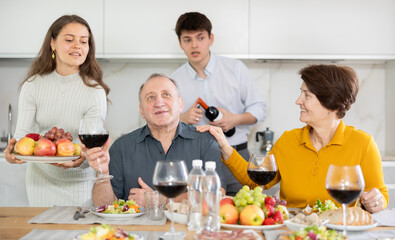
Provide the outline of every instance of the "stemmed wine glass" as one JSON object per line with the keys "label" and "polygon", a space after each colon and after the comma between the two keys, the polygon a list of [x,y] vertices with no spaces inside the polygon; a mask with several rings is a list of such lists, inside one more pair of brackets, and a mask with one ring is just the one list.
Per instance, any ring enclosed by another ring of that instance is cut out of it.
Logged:
{"label": "stemmed wine glass", "polygon": [[340,165],[330,165],[328,171],[325,185],[327,190],[331,197],[335,199],[338,202],[342,204],[343,212],[343,227],[344,229],[343,234],[345,237],[347,233],[346,231],[347,209],[347,205],[355,201],[362,193],[365,186],[363,175],[361,169],[359,165],[350,166]]}
{"label": "stemmed wine glass", "polygon": [[273,180],[275,178],[277,170],[277,167],[274,155],[273,154],[263,155],[258,155],[253,153],[250,157],[248,164],[247,171],[247,173],[251,180],[257,184],[263,186],[267,184]]}
{"label": "stemmed wine glass", "polygon": [[[80,123],[79,134],[79,139],[87,148],[102,147],[108,139],[109,135],[108,131],[104,127],[104,122],[102,118],[88,118],[86,119],[81,119]],[[111,175],[104,175],[100,164],[100,160],[101,159],[97,158],[97,162],[99,170],[99,175],[91,181],[97,182],[101,182],[112,179],[114,177]]]}
{"label": "stemmed wine glass", "polygon": [[184,161],[157,161],[153,175],[153,185],[160,193],[169,198],[169,204],[171,209],[169,210],[171,218],[171,226],[170,231],[165,233],[163,236],[166,239],[175,239],[179,238],[183,239],[186,235],[185,231],[177,232],[175,230],[173,220],[173,199],[184,192],[186,191],[187,185],[188,171]]}

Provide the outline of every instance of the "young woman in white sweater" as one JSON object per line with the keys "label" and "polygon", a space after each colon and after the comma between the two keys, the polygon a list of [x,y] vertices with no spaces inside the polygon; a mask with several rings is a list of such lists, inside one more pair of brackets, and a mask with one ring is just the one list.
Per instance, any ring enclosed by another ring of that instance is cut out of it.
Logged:
{"label": "young woman in white sweater", "polygon": [[[15,138],[11,140],[5,152],[5,159],[11,163],[23,163],[12,154],[12,150],[17,140],[23,137],[28,133],[38,132],[42,135],[55,126],[71,133],[74,141],[78,141],[78,134],[80,119],[90,117],[98,117],[105,118],[107,109],[107,96],[110,88],[103,82],[101,69],[95,57],[95,42],[90,28],[87,22],[79,16],[73,15],[64,15],[55,21],[49,28],[38,56],[34,61],[25,79],[21,85],[18,108],[18,117],[15,134]],[[26,188],[30,206],[50,207],[54,205],[61,206],[93,206],[91,195],[93,184],[91,180],[95,175],[95,171],[90,167],[84,156],[69,163],[52,164],[38,163],[28,163],[26,175]]]}

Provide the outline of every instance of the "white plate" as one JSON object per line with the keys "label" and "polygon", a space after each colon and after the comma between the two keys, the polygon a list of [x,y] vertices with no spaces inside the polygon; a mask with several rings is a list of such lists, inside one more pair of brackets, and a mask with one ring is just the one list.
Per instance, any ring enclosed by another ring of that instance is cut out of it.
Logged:
{"label": "white plate", "polygon": [[110,220],[125,220],[138,217],[146,213],[146,211],[144,207],[141,211],[142,212],[136,213],[125,213],[121,214],[109,213],[99,213],[95,211],[95,207],[91,212],[96,215],[105,219]]}
{"label": "white plate", "polygon": [[[367,225],[357,225],[359,226],[353,225],[347,225],[346,227],[347,231],[362,231],[370,229],[375,227],[379,224],[375,221],[373,221],[373,224]],[[341,231],[343,231],[343,225],[331,224],[327,223],[329,224],[326,224],[326,227],[329,228]]]}
{"label": "white plate", "polygon": [[221,227],[228,229],[245,229],[262,230],[266,230],[275,229],[283,226],[284,224],[265,225],[254,226],[248,225],[228,224],[221,223]]}
{"label": "white plate", "polygon": [[[183,224],[187,224],[187,216],[186,214],[182,214],[174,212],[173,211],[173,221],[176,223]],[[170,212],[166,210],[165,212],[164,210],[164,213],[168,219],[172,220],[170,217]]]}
{"label": "white plate", "polygon": [[16,155],[17,154],[13,155],[18,159],[25,162],[44,163],[60,163],[69,162],[76,159],[80,158],[80,156],[71,156],[67,157],[55,156],[32,156]]}
{"label": "white plate", "polygon": [[[311,226],[311,225],[304,224],[300,223],[295,223],[293,220],[289,219],[290,220],[285,220],[284,223],[291,231],[296,231],[306,227]],[[321,226],[325,226],[328,222],[330,220],[326,220],[324,221],[319,225]]]}
{"label": "white plate", "polygon": [[[133,237],[134,237],[135,240],[143,240],[144,238],[139,234],[128,232],[127,233]],[[80,233],[82,234],[77,234],[79,235],[75,236],[74,240],[81,240],[82,235],[86,233]]]}

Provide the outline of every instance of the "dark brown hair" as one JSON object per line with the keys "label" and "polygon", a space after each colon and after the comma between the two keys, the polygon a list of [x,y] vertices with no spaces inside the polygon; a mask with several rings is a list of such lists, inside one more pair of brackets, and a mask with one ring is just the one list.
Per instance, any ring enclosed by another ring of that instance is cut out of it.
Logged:
{"label": "dark brown hair", "polygon": [[354,70],[350,67],[333,65],[311,65],[300,70],[299,73],[307,87],[318,99],[324,107],[330,110],[337,111],[338,118],[342,119],[347,111],[350,109],[352,104],[356,101],[356,97],[359,89],[359,83],[358,78]]}
{"label": "dark brown hair", "polygon": [[56,39],[61,31],[67,24],[74,23],[78,23],[86,27],[89,33],[89,51],[86,59],[79,69],[79,74],[83,80],[84,84],[90,87],[95,87],[100,85],[105,91],[107,96],[110,90],[108,86],[103,82],[103,74],[101,69],[95,57],[95,43],[94,38],[92,34],[91,29],[87,22],[82,18],[76,15],[64,15],[56,20],[50,27],[48,30],[41,48],[36,58],[30,68],[26,77],[21,85],[33,76],[37,74],[42,75],[48,74],[52,72],[56,69],[56,60],[52,59],[51,38]]}
{"label": "dark brown hair", "polygon": [[212,28],[212,25],[210,21],[205,15],[198,12],[189,12],[182,14],[178,19],[176,24],[175,31],[177,35],[179,40],[180,40],[181,35],[182,31],[189,31],[204,30],[208,32],[208,36],[210,37]]}

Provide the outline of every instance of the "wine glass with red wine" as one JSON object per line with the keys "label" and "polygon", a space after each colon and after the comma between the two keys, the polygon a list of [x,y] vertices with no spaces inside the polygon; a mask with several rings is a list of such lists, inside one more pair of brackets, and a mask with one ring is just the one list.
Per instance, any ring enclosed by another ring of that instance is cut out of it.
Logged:
{"label": "wine glass with red wine", "polygon": [[[108,139],[109,135],[108,131],[104,127],[104,122],[102,118],[88,118],[86,119],[81,119],[80,123],[79,134],[79,139],[87,148],[102,147]],[[99,170],[98,176],[91,180],[95,182],[101,182],[112,179],[114,177],[111,175],[104,175],[100,164],[100,160],[101,159],[97,158],[97,162]]]}
{"label": "wine glass with red wine", "polygon": [[263,186],[267,184],[273,180],[275,178],[277,170],[277,167],[274,155],[272,154],[264,155],[260,155],[252,153],[250,157],[248,164],[247,173],[251,180],[257,184]]}
{"label": "wine glass with red wine", "polygon": [[173,199],[186,191],[187,185],[188,171],[184,161],[157,161],[153,175],[153,184],[157,191],[169,198],[169,203],[170,207],[169,211],[171,218],[171,226],[170,231],[165,233],[163,236],[166,239],[170,238],[171,239],[184,239],[185,235],[186,235],[185,231],[176,232],[174,227],[173,218]]}
{"label": "wine glass with red wine", "polygon": [[330,165],[328,171],[325,185],[328,192],[330,196],[342,205],[343,211],[343,229],[344,227],[343,235],[346,236],[347,205],[353,202],[361,195],[363,191],[365,186],[364,179],[361,169],[359,165],[350,166],[340,165]]}

